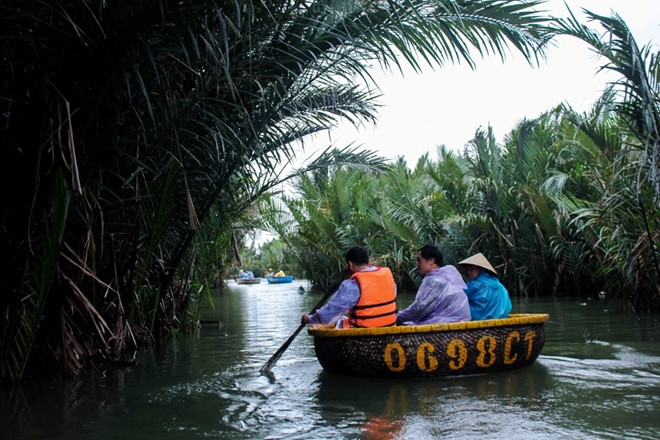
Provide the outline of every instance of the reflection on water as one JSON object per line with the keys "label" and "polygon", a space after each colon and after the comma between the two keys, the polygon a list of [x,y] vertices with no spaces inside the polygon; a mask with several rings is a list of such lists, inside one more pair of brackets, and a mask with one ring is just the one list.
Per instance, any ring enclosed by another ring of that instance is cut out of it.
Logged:
{"label": "reflection on water", "polygon": [[[546,345],[536,364],[522,370],[473,377],[400,379],[357,378],[324,373],[316,359],[311,338],[303,331],[274,366],[271,376],[260,375],[259,369],[298,326],[300,317],[318,301],[319,296],[299,293],[305,282],[296,280],[293,284],[232,286],[214,293],[214,307],[205,309],[203,319],[223,321],[223,327],[204,325],[196,335],[183,335],[143,355],[138,366],[110,368],[67,383],[30,383],[1,393],[0,438],[23,439],[202,439],[417,439],[422,438],[485,439],[655,439],[660,437],[660,423],[656,420],[660,407],[660,327],[657,317],[635,317],[619,305],[597,300],[583,303],[573,300],[518,301],[514,305],[514,312],[548,312],[552,317],[546,325]],[[413,297],[401,294],[399,308],[405,307]]]}

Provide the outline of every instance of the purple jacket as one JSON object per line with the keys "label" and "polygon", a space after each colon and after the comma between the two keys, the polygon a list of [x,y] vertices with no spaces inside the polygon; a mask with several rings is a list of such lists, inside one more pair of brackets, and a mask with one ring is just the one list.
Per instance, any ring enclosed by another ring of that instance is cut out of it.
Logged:
{"label": "purple jacket", "polygon": [[467,321],[471,320],[468,298],[464,291],[467,287],[462,277],[456,268],[450,264],[431,271],[426,275],[417,292],[414,302],[407,308],[397,314],[397,325],[414,325],[453,322]]}

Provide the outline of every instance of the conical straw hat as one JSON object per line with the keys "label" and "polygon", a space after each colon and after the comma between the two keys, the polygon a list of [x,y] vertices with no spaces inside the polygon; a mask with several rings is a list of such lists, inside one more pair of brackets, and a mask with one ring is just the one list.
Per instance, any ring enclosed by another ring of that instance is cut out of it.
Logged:
{"label": "conical straw hat", "polygon": [[474,255],[465,259],[458,263],[460,265],[472,265],[480,267],[490,272],[497,277],[497,272],[482,253],[478,253]]}

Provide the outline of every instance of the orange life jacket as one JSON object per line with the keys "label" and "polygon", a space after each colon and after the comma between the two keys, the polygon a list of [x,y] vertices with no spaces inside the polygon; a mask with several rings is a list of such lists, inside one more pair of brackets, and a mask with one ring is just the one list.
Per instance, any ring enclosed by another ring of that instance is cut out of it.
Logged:
{"label": "orange life jacket", "polygon": [[396,321],[396,289],[394,280],[390,269],[386,267],[378,267],[377,271],[357,272],[349,278],[357,280],[360,287],[360,297],[356,305],[350,310],[348,319],[343,322],[343,327],[382,327],[395,325]]}

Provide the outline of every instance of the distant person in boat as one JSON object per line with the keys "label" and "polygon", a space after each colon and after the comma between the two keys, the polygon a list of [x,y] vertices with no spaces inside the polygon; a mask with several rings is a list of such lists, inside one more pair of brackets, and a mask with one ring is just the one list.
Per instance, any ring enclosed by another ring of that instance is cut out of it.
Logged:
{"label": "distant person in boat", "polygon": [[373,266],[367,250],[361,247],[351,247],[344,257],[352,274],[348,279],[343,281],[338,289],[326,304],[311,315],[302,315],[302,324],[334,324],[338,328],[367,327],[382,327],[395,325],[396,317],[396,285],[390,269],[386,267]]}
{"label": "distant person in boat", "polygon": [[431,244],[426,244],[418,250],[417,261],[417,266],[419,273],[425,276],[417,292],[414,302],[406,309],[397,314],[397,325],[415,325],[467,321],[471,321],[468,299],[464,290],[467,286],[458,270],[452,265],[443,265],[443,256],[438,246]]}
{"label": "distant person in boat", "polygon": [[241,269],[238,274],[238,277],[241,278],[245,278],[246,276],[246,272],[242,269]]}
{"label": "distant person in boat", "polygon": [[254,273],[250,270],[245,274],[245,278],[249,279],[253,279],[255,278]]}
{"label": "distant person in boat", "polygon": [[275,275],[277,277],[283,277],[285,276],[285,272],[283,270],[279,270]]}
{"label": "distant person in boat", "polygon": [[481,320],[503,318],[507,318],[512,309],[512,304],[507,289],[502,285],[497,276],[497,272],[482,253],[478,253],[458,263],[458,265],[465,274],[468,280],[467,287],[465,291],[468,297],[470,308],[470,312],[473,320]]}

